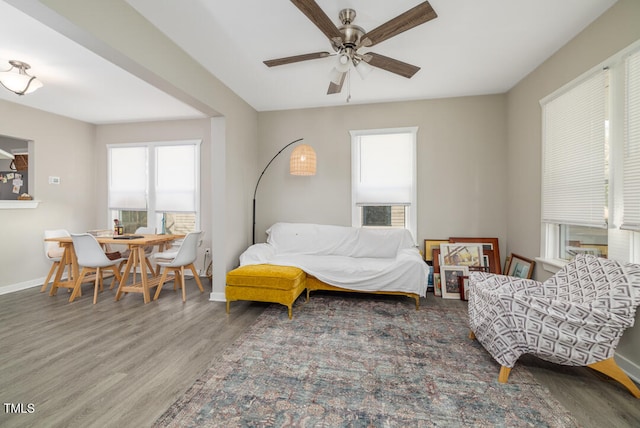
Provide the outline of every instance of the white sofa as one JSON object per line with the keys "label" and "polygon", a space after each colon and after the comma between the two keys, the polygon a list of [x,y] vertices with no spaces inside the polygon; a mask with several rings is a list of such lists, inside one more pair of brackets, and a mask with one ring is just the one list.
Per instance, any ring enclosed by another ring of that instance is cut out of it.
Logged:
{"label": "white sofa", "polygon": [[386,294],[403,294],[413,297],[418,305],[420,296],[425,297],[427,286],[427,267],[414,243],[410,232],[405,229],[374,229],[299,223],[276,223],[267,230],[268,238],[266,243],[252,245],[240,257],[241,266],[255,264],[267,264],[298,267],[308,275],[307,290],[329,289]]}

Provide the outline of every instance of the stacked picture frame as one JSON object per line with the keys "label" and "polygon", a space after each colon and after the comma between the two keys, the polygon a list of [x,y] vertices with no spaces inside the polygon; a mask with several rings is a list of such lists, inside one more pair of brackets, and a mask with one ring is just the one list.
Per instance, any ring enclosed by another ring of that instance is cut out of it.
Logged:
{"label": "stacked picture frame", "polygon": [[502,273],[500,262],[499,242],[497,238],[454,237],[447,239],[424,239],[424,255],[425,261],[429,266],[429,278],[428,289],[432,289],[435,295],[447,299],[459,299],[466,300],[468,296],[467,284],[470,271],[479,270],[498,274]]}

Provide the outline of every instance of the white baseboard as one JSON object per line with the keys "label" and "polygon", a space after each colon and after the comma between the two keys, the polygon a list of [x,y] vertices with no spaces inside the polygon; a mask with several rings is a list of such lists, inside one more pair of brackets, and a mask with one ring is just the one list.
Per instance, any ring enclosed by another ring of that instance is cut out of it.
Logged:
{"label": "white baseboard", "polygon": [[637,383],[640,383],[640,365],[639,365],[625,357],[617,353],[615,355],[615,360],[620,368],[633,380]]}
{"label": "white baseboard", "polygon": [[209,300],[211,301],[220,302],[226,302],[226,297],[224,292],[212,292],[211,291]]}
{"label": "white baseboard", "polygon": [[46,277],[41,277],[43,278],[39,278],[19,283],[8,285],[9,286],[0,287],[0,295],[7,294],[28,289],[34,287],[41,287]]}

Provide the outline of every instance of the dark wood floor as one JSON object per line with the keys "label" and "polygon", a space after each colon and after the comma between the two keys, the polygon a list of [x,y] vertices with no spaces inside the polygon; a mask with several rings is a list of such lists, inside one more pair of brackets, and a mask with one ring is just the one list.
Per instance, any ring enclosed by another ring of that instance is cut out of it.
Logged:
{"label": "dark wood floor", "polygon": [[[192,281],[187,281],[187,303],[168,286],[158,301],[143,305],[142,295],[129,295],[114,303],[115,292],[107,290],[99,295],[98,305],[91,305],[92,293],[88,283],[83,296],[72,304],[67,303],[68,294],[62,290],[53,298],[35,288],[0,296],[0,399],[2,403],[24,404],[24,414],[7,414],[6,405],[0,411],[0,427],[30,426],[99,427],[147,427],[168,408],[219,355],[231,343],[246,329],[265,308],[265,303],[233,302],[230,315],[225,315],[225,303],[208,302],[210,288],[201,295]],[[523,358],[521,363],[527,365],[534,373],[585,427],[640,427],[640,402],[617,384],[587,369],[560,367],[531,358]],[[463,304],[462,302],[437,299],[430,295],[421,305],[421,310],[428,310],[431,305]],[[28,403],[34,403],[33,413],[29,413]]]}

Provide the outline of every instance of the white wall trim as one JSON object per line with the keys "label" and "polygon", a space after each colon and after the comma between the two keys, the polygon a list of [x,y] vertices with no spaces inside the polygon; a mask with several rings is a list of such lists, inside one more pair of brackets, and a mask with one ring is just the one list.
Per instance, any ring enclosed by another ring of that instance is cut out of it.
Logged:
{"label": "white wall trim", "polygon": [[0,202],[0,209],[30,209],[37,208],[40,202],[39,200],[4,200]]}
{"label": "white wall trim", "polygon": [[211,301],[218,302],[226,302],[226,296],[224,292],[212,292],[211,291],[209,300]]}
{"label": "white wall trim", "polygon": [[40,287],[44,283],[45,277],[40,277],[42,278],[38,278],[23,282],[9,285],[8,286],[0,287],[0,295],[2,295],[24,290],[35,287]]}
{"label": "white wall trim", "polygon": [[535,260],[542,264],[543,268],[550,273],[554,274],[561,270],[565,266],[567,262],[566,260],[556,259],[552,259],[541,257],[536,257]]}
{"label": "white wall trim", "polygon": [[[226,129],[226,119],[222,117],[212,117],[210,121],[211,143],[210,166],[212,173],[211,180],[211,201],[212,209],[210,222],[212,234],[211,241],[213,269],[211,300],[218,301],[219,295],[223,296],[220,301],[225,301],[224,296],[226,283],[227,261],[230,257],[227,246],[226,215],[226,146],[227,142]],[[250,194],[247,194],[247,201],[249,201]]]}
{"label": "white wall trim", "polygon": [[623,356],[616,352],[615,355],[615,360],[620,368],[633,380],[637,383],[640,383],[640,366],[629,359]]}

